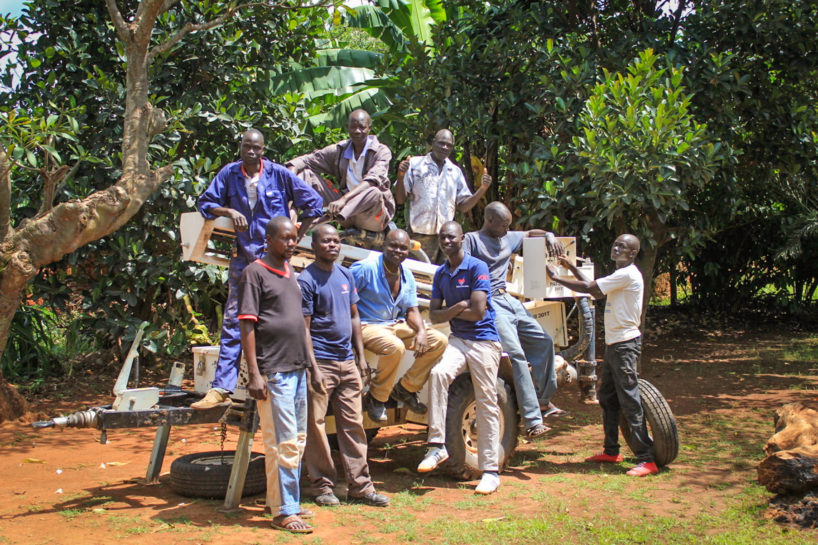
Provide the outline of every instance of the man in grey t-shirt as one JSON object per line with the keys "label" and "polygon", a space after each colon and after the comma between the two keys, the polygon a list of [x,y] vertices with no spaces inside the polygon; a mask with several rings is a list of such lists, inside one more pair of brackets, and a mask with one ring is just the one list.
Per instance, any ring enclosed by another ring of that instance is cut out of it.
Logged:
{"label": "man in grey t-shirt", "polygon": [[[526,231],[508,231],[512,218],[511,212],[503,203],[495,201],[487,205],[482,230],[466,234],[463,246],[465,252],[485,262],[488,266],[491,279],[492,298],[496,311],[496,324],[503,348],[508,354],[511,361],[518,405],[525,425],[526,435],[530,438],[540,437],[550,430],[543,422],[543,410],[546,416],[564,413],[550,402],[557,388],[554,360],[554,341],[517,299],[506,293],[506,278],[511,255],[520,251],[523,239],[527,237],[546,237],[547,250],[555,255],[561,255],[563,249],[552,233],[537,229]],[[531,363],[532,372],[528,371]]]}

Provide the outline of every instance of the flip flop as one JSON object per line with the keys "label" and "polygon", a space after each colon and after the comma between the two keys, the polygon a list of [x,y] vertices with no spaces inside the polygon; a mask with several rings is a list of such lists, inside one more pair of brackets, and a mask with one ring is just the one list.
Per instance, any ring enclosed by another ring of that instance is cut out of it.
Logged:
{"label": "flip flop", "polygon": [[[280,515],[273,518],[271,525],[274,529],[299,534],[306,534],[314,532],[314,528],[305,522],[297,515],[292,515],[286,516]],[[304,527],[298,527],[299,522]]]}
{"label": "flip flop", "polygon": [[[303,519],[314,518],[316,513],[306,508],[302,508],[300,512],[297,515]],[[256,498],[255,504],[260,506],[264,506],[266,512],[271,514],[270,508],[266,506],[266,498]]]}
{"label": "flip flop", "polygon": [[558,417],[567,414],[567,412],[557,407],[552,407],[542,412],[542,418],[553,417]]}
{"label": "flip flop", "polygon": [[526,430],[526,437],[529,439],[536,439],[543,436],[548,433],[552,429],[542,424],[538,424]]}

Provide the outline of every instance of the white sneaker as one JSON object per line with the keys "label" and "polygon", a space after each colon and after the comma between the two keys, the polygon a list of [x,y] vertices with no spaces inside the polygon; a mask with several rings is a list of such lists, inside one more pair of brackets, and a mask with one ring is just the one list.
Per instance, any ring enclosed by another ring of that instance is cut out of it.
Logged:
{"label": "white sneaker", "polygon": [[483,474],[480,482],[475,489],[475,493],[486,495],[490,494],[496,491],[500,484],[500,480],[499,475],[487,472]]}
{"label": "white sneaker", "polygon": [[449,458],[448,452],[445,447],[430,447],[427,451],[423,459],[418,466],[417,471],[421,473],[431,472],[432,471]]}

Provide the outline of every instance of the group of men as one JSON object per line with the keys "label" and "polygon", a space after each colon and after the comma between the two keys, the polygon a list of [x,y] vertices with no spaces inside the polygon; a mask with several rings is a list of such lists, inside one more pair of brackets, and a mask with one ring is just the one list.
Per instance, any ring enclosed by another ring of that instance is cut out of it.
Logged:
{"label": "group of men", "polygon": [[[342,239],[330,220],[345,228],[384,231],[396,211],[388,176],[391,151],[370,132],[371,120],[363,109],[349,115],[349,139],[279,165],[263,157],[263,135],[253,128],[242,135],[239,160],[224,167],[199,199],[199,211],[207,218],[230,216],[237,234],[234,255],[231,259],[218,365],[211,390],[193,408],[206,409],[227,402],[236,385],[242,350],[247,362],[250,395],[257,399],[267,464],[267,501],[276,528],[297,533],[313,531],[306,521],[313,513],[300,507],[299,481],[302,458],[316,493],[315,503],[328,506],[340,503],[333,491],[337,475],[324,429],[328,406],[332,406],[349,500],[376,506],[388,506],[389,499],[376,491],[369,473],[363,411],[375,422],[387,421],[386,404],[391,397],[418,414],[429,413],[429,447],[417,471],[430,472],[449,457],[445,447],[445,416],[449,384],[466,368],[470,371],[477,401],[478,465],[483,474],[475,492],[488,495],[499,487],[499,412],[495,380],[502,350],[508,353],[512,364],[515,390],[527,437],[537,439],[549,431],[543,417],[561,413],[550,401],[556,389],[553,341],[517,300],[504,291],[510,255],[520,251],[524,237],[543,236],[552,255],[564,253],[554,235],[543,230],[511,231],[512,213],[499,201],[487,205],[482,229],[466,235],[454,220],[455,212],[471,210],[493,182],[485,171],[475,194],[470,191],[461,170],[448,159],[454,142],[450,130],[437,131],[430,154],[401,162],[394,191],[399,204],[409,200],[409,232],[394,228],[385,235],[382,254],[344,268],[336,263]],[[436,262],[442,262],[434,277],[430,307],[430,321],[450,323],[449,339],[421,319],[414,277],[404,263],[414,238]],[[311,228],[315,261],[296,278],[288,262],[301,237]],[[369,371],[363,350],[379,355],[377,371],[371,378],[368,394],[362,398],[363,379]],[[614,430],[610,440],[606,415],[605,459],[589,461],[616,461],[619,448]],[[397,377],[399,363],[408,349],[414,351],[414,362],[402,377]],[[579,290],[607,293],[601,278],[597,283],[572,286]],[[416,395],[429,379],[429,407]],[[333,176],[338,188],[323,176]]]}

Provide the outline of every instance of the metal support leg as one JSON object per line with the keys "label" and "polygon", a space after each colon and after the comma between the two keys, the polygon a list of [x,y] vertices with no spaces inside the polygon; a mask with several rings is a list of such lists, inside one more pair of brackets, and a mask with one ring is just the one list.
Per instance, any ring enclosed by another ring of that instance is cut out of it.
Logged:
{"label": "metal support leg", "polygon": [[236,509],[240,503],[251,456],[254,432],[241,430],[237,443],[236,451],[224,503],[222,510],[228,511]]}
{"label": "metal support leg", "polygon": [[163,424],[158,427],[156,433],[153,447],[145,479],[145,484],[157,484],[168,442],[171,424]]}

